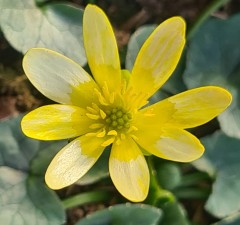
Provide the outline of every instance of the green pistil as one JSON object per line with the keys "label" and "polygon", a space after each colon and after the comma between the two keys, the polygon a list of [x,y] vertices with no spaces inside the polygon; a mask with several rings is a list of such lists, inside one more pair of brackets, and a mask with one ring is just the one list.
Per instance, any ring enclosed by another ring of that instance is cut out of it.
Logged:
{"label": "green pistil", "polygon": [[130,128],[130,121],[132,118],[131,114],[127,112],[120,108],[114,108],[110,110],[106,110],[106,115],[107,115],[105,119],[106,123],[108,126],[109,130],[114,129],[120,130],[125,128],[126,129]]}

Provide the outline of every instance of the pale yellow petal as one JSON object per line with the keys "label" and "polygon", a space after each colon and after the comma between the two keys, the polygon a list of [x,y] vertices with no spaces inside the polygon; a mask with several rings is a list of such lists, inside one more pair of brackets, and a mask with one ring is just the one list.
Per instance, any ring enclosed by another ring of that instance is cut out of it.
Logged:
{"label": "pale yellow petal", "polygon": [[174,126],[180,128],[190,128],[198,126],[203,124],[211,120],[222,112],[228,107],[231,102],[232,98],[230,93],[226,90],[222,88],[218,87],[211,86],[202,87],[193,89],[176,95],[159,102],[140,111],[136,118],[136,125],[141,129],[147,129],[147,127],[151,127],[155,129],[160,129],[165,126]]}
{"label": "pale yellow petal", "polygon": [[145,134],[141,133],[136,134],[137,138],[136,140],[138,144],[149,152],[161,158],[174,161],[183,162],[190,162],[199,158],[204,153],[204,148],[198,139],[194,136],[188,132],[175,127],[163,128],[161,133],[154,130],[145,130]]}
{"label": "pale yellow petal", "polygon": [[110,23],[104,12],[96,6],[92,5],[88,5],[84,11],[83,22],[83,28],[84,44],[89,65],[91,69],[93,76],[101,88],[104,84],[106,82],[110,90],[110,91],[114,91],[120,86],[121,82],[121,76],[120,63],[117,45],[115,37]]}
{"label": "pale yellow petal", "polygon": [[111,152],[109,164],[110,175],[113,182],[119,192],[126,198],[134,202],[138,202],[142,201],[147,197],[149,186],[149,173],[147,164],[144,157],[136,143],[131,138],[127,137],[126,139],[122,141],[119,145],[114,142]]}
{"label": "pale yellow petal", "polygon": [[89,128],[92,122],[86,115],[86,110],[80,108],[75,106],[63,105],[46,105],[48,106],[43,106],[32,111],[23,117],[21,124],[23,132],[28,136],[32,138],[43,140],[55,140],[66,139],[76,137],[86,133],[91,130]]}
{"label": "pale yellow petal", "polygon": [[137,57],[133,68],[129,86],[131,88],[137,93],[145,93],[147,98],[148,98],[157,90],[163,85],[173,72],[177,65],[184,47],[185,41],[185,21],[180,17],[172,17],[162,23],[156,28],[143,45]]}
{"label": "pale yellow petal", "polygon": [[23,67],[26,74],[29,79],[34,86],[44,95],[54,101],[64,104],[72,104],[83,107],[90,105],[92,101],[96,101],[96,97],[94,94],[93,89],[98,87],[91,77],[81,66],[70,59],[54,51],[48,49],[40,48],[35,48],[29,50],[24,57],[23,62]]}
{"label": "pale yellow petal", "polygon": [[46,172],[45,179],[48,186],[52,189],[60,189],[70,185],[79,180],[82,176],[86,174],[88,170],[92,167],[102,153],[104,149],[101,145],[102,141],[100,138],[96,138],[83,136],[76,139],[71,142],[67,145],[61,150],[59,151],[50,164]]}

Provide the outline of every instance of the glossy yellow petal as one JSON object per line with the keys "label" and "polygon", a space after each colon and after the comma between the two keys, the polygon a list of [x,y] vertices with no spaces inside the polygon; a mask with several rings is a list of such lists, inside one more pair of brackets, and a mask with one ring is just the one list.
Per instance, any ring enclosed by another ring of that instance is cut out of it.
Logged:
{"label": "glossy yellow petal", "polygon": [[176,67],[180,58],[185,42],[185,21],[180,17],[172,17],[162,23],[156,28],[143,45],[137,57],[133,68],[129,86],[133,88],[136,93],[145,93],[147,98],[149,97],[165,83]]}
{"label": "glossy yellow petal", "polygon": [[86,133],[91,130],[89,128],[92,122],[86,115],[86,111],[85,110],[75,106],[63,105],[46,105],[48,106],[43,106],[32,111],[23,117],[21,124],[23,132],[28,136],[32,138],[43,140],[56,140],[72,138]]}
{"label": "glossy yellow petal", "polygon": [[88,5],[84,11],[83,22],[83,30],[84,44],[89,65],[91,69],[93,75],[99,86],[103,86],[106,81],[110,90],[113,91],[118,87],[120,87],[121,79],[120,61],[119,59],[118,50],[115,37],[110,23],[104,12],[96,6],[92,5]]}
{"label": "glossy yellow petal", "polygon": [[96,138],[83,136],[76,139],[71,142],[67,145],[61,150],[59,151],[50,164],[46,172],[45,180],[48,186],[53,189],[60,189],[70,185],[79,180],[82,176],[86,174],[88,170],[92,167],[102,153],[104,148],[100,146],[102,142],[101,138]]}
{"label": "glossy yellow petal", "polygon": [[26,74],[29,79],[36,88],[44,95],[54,101],[64,104],[72,104],[83,107],[90,105],[92,101],[96,101],[96,97],[93,93],[93,89],[98,87],[88,73],[79,65],[70,59],[54,51],[42,48],[35,48],[29,50],[26,54],[23,60],[23,67]]}
{"label": "glossy yellow petal", "polygon": [[198,139],[187,131],[183,130],[173,127],[163,128],[161,133],[159,133],[154,130],[145,130],[145,135],[141,134],[136,135],[137,137],[137,143],[149,152],[161,158],[162,158],[174,161],[185,162],[190,162],[199,158],[204,153],[204,148]]}
{"label": "glossy yellow petal", "polygon": [[[180,128],[190,128],[198,126],[204,124],[212,119],[217,116],[227,108],[231,102],[232,98],[230,93],[226,90],[219,87],[209,86],[189,90],[166,99],[155,104],[140,111],[136,118],[137,122],[136,122],[140,129],[144,129],[151,126],[155,129],[160,129],[165,126],[174,126]],[[145,121],[143,125],[141,121]]]}
{"label": "glossy yellow petal", "polygon": [[126,139],[119,144],[114,143],[111,152],[109,164],[109,169],[111,178],[118,191],[125,197],[130,200],[134,202],[138,202],[143,201],[146,197],[148,193],[149,185],[149,173],[148,169],[147,164],[144,157],[136,143],[131,138],[127,137]]}

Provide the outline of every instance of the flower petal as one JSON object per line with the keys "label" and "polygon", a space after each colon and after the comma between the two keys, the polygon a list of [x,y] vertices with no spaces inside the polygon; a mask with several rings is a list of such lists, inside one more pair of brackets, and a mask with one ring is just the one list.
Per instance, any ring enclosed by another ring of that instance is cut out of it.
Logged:
{"label": "flower petal", "polygon": [[84,107],[88,105],[93,101],[95,101],[96,96],[94,95],[92,90],[97,87],[96,83],[93,80],[82,67],[70,59],[58,53],[48,49],[40,48],[35,48],[29,50],[26,54],[23,60],[23,67],[25,72],[29,79],[36,88],[44,95],[54,101],[64,104],[73,104],[79,106]]}
{"label": "flower petal", "polygon": [[59,151],[50,164],[46,172],[45,179],[48,186],[53,189],[60,189],[70,185],[79,180],[82,176],[86,174],[88,170],[92,167],[102,153],[105,147],[101,147],[102,139],[84,136],[76,139],[71,142],[67,145],[61,150]]}
{"label": "flower petal", "polygon": [[119,145],[114,143],[112,148],[110,157],[109,166],[110,175],[113,182],[116,187],[121,194],[128,199],[134,202],[138,202],[143,201],[146,197],[148,193],[149,185],[149,173],[147,164],[144,157],[136,143],[131,138],[127,137],[126,139],[122,141]]}
{"label": "flower petal", "polygon": [[145,130],[145,135],[137,135],[137,143],[149,152],[161,158],[162,158],[174,161],[185,162],[190,162],[199,158],[204,152],[204,148],[198,139],[187,131],[183,130],[173,127],[163,128],[161,133],[158,133],[154,130]]}
{"label": "flower petal", "polygon": [[101,88],[104,84],[106,82],[110,90],[112,91],[116,90],[116,87],[120,87],[121,77],[120,63],[117,45],[115,37],[110,23],[104,12],[96,6],[92,5],[88,5],[84,11],[83,22],[83,28],[84,44],[89,65],[91,69],[93,76]]}
{"label": "flower petal", "polygon": [[[167,126],[172,126],[180,128],[190,128],[198,126],[204,124],[212,119],[217,116],[227,108],[231,102],[232,98],[230,93],[226,90],[219,87],[209,86],[189,90],[166,99],[144,109],[139,112],[139,115],[136,116],[136,125],[140,129],[145,129],[148,127],[154,129],[158,129]],[[143,123],[140,121],[146,121]]]}
{"label": "flower petal", "polygon": [[172,17],[159,25],[153,32],[145,42],[140,50],[137,57],[133,68],[129,86],[133,88],[136,93],[140,92],[146,94],[147,99],[157,90],[163,85],[170,76],[176,67],[180,58],[185,42],[185,21],[180,17]]}
{"label": "flower petal", "polygon": [[89,127],[92,122],[86,115],[86,111],[85,110],[75,106],[63,105],[47,105],[36,109],[24,116],[21,123],[22,129],[25,134],[30,137],[42,140],[56,140],[72,138],[86,133],[90,130]]}

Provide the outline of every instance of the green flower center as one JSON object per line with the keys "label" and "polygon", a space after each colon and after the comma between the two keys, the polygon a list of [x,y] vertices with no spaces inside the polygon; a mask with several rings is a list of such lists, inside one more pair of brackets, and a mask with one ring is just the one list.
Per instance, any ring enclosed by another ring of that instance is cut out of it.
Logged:
{"label": "green flower center", "polygon": [[120,108],[113,108],[110,110],[108,110],[107,109],[106,114],[105,122],[108,127],[109,130],[121,130],[125,128],[127,129],[130,128],[130,121],[132,118],[131,114],[127,112]]}

